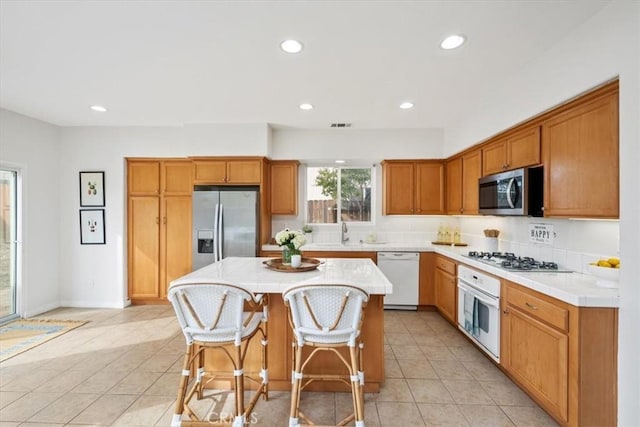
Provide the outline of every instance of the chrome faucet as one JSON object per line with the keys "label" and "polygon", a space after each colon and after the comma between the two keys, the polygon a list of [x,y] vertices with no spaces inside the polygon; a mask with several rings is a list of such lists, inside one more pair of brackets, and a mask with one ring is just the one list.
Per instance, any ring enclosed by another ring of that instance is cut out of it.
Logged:
{"label": "chrome faucet", "polygon": [[342,222],[341,235],[341,243],[343,244],[349,240],[349,237],[346,237],[346,232],[347,234],[348,230],[347,226],[345,222]]}

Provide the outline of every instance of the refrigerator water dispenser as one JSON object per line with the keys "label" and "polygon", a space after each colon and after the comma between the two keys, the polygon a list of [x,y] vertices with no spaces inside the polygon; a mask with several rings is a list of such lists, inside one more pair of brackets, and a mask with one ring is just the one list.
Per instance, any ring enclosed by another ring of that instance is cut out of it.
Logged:
{"label": "refrigerator water dispenser", "polygon": [[214,253],[214,234],[213,230],[197,230],[197,249],[198,253]]}

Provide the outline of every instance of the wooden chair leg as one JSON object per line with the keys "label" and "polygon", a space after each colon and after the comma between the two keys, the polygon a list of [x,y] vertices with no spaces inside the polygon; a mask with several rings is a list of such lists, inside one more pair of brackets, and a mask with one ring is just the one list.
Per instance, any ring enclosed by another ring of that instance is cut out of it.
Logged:
{"label": "wooden chair leg", "polygon": [[184,409],[184,405],[186,393],[191,371],[190,370],[191,359],[193,351],[193,345],[188,345],[185,353],[178,391],[174,414],[172,421],[172,426],[180,426],[180,422]]}
{"label": "wooden chair leg", "polygon": [[359,347],[354,346],[349,348],[351,365],[351,378],[352,390],[354,405],[354,411],[356,426],[363,423],[364,417],[363,396],[359,373]]}
{"label": "wooden chair leg", "polygon": [[301,366],[302,368],[302,346],[294,345],[294,350],[293,354],[294,358],[294,368],[292,372],[292,384],[291,401],[289,427],[293,427],[299,425],[299,412],[302,377]]}

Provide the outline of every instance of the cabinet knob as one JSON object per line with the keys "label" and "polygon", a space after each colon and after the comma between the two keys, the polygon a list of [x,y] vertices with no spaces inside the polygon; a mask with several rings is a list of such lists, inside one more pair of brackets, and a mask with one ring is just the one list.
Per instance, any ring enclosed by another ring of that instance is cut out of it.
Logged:
{"label": "cabinet knob", "polygon": [[156,217],[156,224],[157,224],[161,223],[159,221],[159,217]]}
{"label": "cabinet knob", "polygon": [[534,310],[538,310],[538,307],[529,303],[530,302],[525,302],[525,305],[531,309]]}
{"label": "cabinet knob", "polygon": [[503,309],[503,314],[508,315],[509,313],[509,311],[505,309],[504,311]]}
{"label": "cabinet knob", "polygon": [[460,212],[461,213],[463,213],[463,209],[461,207]]}

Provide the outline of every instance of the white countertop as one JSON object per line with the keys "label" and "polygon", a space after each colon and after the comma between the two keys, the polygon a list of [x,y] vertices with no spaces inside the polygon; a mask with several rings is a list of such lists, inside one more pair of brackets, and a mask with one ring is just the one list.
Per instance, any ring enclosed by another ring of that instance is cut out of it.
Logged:
{"label": "white countertop", "polygon": [[[620,306],[618,289],[604,288],[597,285],[595,277],[578,273],[535,273],[529,272],[519,273],[496,268],[464,256],[470,249],[466,247],[454,247],[442,245],[433,245],[429,242],[421,243],[398,243],[392,242],[382,243],[377,244],[361,243],[334,244],[316,243],[309,244],[302,247],[303,252],[308,251],[366,251],[375,252],[398,251],[435,252],[453,259],[458,262],[477,269],[511,281],[576,306],[583,307],[595,307],[616,308]],[[263,245],[262,250],[280,251],[281,247],[274,245]]]}
{"label": "white countertop", "polygon": [[494,267],[464,256],[469,250],[465,248],[460,249],[443,246],[434,248],[435,252],[453,259],[468,266],[514,282],[547,295],[576,306],[583,307],[599,307],[614,308],[619,307],[619,298],[618,289],[604,288],[597,285],[595,277],[578,273],[524,272],[513,272]]}
{"label": "white countertop", "polygon": [[289,286],[310,283],[352,284],[363,288],[370,294],[391,294],[393,289],[392,285],[371,259],[365,258],[346,259],[326,258],[319,258],[323,263],[316,269],[311,271],[291,273],[275,271],[266,267],[262,262],[271,258],[259,258],[229,257],[188,274],[171,282],[170,287],[179,284],[209,282],[220,280],[233,283],[243,287],[255,293],[281,293]]}

